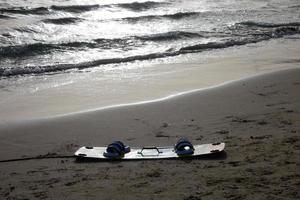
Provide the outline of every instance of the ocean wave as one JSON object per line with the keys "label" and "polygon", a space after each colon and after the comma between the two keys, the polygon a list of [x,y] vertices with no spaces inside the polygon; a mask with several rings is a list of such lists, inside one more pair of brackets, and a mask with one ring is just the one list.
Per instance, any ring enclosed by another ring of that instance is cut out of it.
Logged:
{"label": "ocean wave", "polygon": [[173,19],[179,19],[187,17],[191,17],[202,14],[201,12],[178,12],[178,13],[166,15],[161,16],[164,17],[165,17]]}
{"label": "ocean wave", "polygon": [[140,11],[150,9],[163,4],[167,4],[165,2],[145,1],[147,2],[141,2],[123,3],[115,4],[101,5],[97,4],[91,5],[53,5],[49,7],[38,7],[34,8],[26,7],[18,7],[4,8],[0,8],[0,13],[22,14],[25,15],[31,14],[38,15],[43,15],[50,14],[52,10],[53,11],[60,11],[74,13],[80,13],[95,10],[95,9],[110,7],[116,7],[133,10],[134,11]]}
{"label": "ocean wave", "polygon": [[74,13],[78,13],[90,11],[96,9],[100,7],[99,5],[74,5],[64,6],[60,6],[52,5],[54,6],[46,7],[38,7],[34,8],[26,7],[20,7],[4,8],[0,8],[0,13],[22,14],[25,15],[31,14],[38,15],[43,15],[50,14],[52,10],[53,11],[61,11]]}
{"label": "ocean wave", "polygon": [[295,5],[294,6],[290,6],[287,8],[300,8],[300,5]]}
{"label": "ocean wave", "polygon": [[34,28],[29,26],[27,27],[22,27],[14,28],[14,30],[23,33],[21,32],[32,33],[40,33]]}
{"label": "ocean wave", "polygon": [[[51,53],[54,51],[64,51],[77,50],[77,51],[81,50],[85,48],[103,48],[103,49],[110,43],[116,43],[109,39],[99,39],[99,41],[95,40],[96,41],[84,42],[77,41],[65,43],[38,43],[19,45],[8,46],[0,47],[0,57],[5,58],[24,57],[47,54]],[[107,40],[109,41],[104,41]]]}
{"label": "ocean wave", "polygon": [[172,31],[172,32],[161,33],[144,36],[140,36],[136,37],[137,39],[147,41],[164,41],[175,40],[189,38],[203,37],[201,34],[193,32],[176,31]]}
{"label": "ocean wave", "polygon": [[1,36],[7,38],[11,38],[13,36],[9,33],[2,33]]}
{"label": "ocean wave", "polygon": [[[266,28],[264,27],[260,29],[250,30],[245,35],[241,34],[233,38],[222,39],[224,41],[216,42],[203,43],[185,46],[178,49],[172,49],[167,51],[154,53],[150,54],[130,56],[131,57],[100,59],[87,62],[72,64],[60,64],[41,66],[30,66],[22,67],[4,68],[0,69],[0,76],[9,76],[29,74],[35,74],[73,69],[81,69],[103,65],[146,60],[168,57],[175,56],[182,54],[201,52],[206,51],[250,44],[295,34],[300,34],[300,27],[296,21],[295,23],[281,24],[274,24]],[[120,47],[128,48],[129,43],[132,43],[132,40],[145,41],[155,41],[179,39],[194,37],[201,37],[200,33],[180,32],[168,32],[154,35],[140,36],[136,36],[125,38],[107,39],[101,38],[93,40],[89,42],[74,42],[58,44],[40,44],[42,43],[19,46],[0,47],[0,57],[18,57],[30,54],[31,55],[49,52],[53,50],[66,50],[69,48],[74,48],[78,50],[78,48],[113,48]],[[239,31],[241,25],[244,26],[249,26],[242,23],[238,23],[234,31]]]}
{"label": "ocean wave", "polygon": [[45,23],[48,23],[60,25],[70,24],[83,21],[83,19],[82,18],[72,17],[69,17],[65,18],[61,18],[47,19],[41,20]]}
{"label": "ocean wave", "polygon": [[75,13],[80,13],[89,11],[97,9],[101,6],[97,4],[93,5],[76,5],[62,6],[58,6],[54,5],[49,8],[56,11],[61,11]]}
{"label": "ocean wave", "polygon": [[199,33],[176,31],[173,32],[169,32],[157,34],[148,35],[140,36],[136,36],[121,38],[116,38],[110,39],[104,38],[100,38],[89,41],[76,41],[64,43],[39,43],[29,44],[10,46],[0,47],[0,57],[13,58],[16,56],[21,57],[39,55],[50,53],[53,51],[81,50],[85,48],[89,48],[91,49],[95,48],[104,49],[109,49],[118,48],[124,50],[128,49],[131,46],[138,46],[143,44],[143,42],[151,41],[155,42],[160,41],[166,41],[184,39],[188,38],[203,37]]}
{"label": "ocean wave", "polygon": [[148,15],[133,17],[128,17],[117,19],[118,20],[122,20],[130,22],[135,23],[139,21],[145,21],[159,19],[164,19],[162,18],[177,20],[188,17],[194,17],[201,14],[200,12],[179,12],[177,13],[170,14],[158,15]]}
{"label": "ocean wave", "polygon": [[300,27],[294,26],[290,26],[288,27],[281,27],[277,28],[272,32],[271,33],[273,38],[286,36],[289,35],[300,34]]}
{"label": "ocean wave", "polygon": [[266,37],[258,39],[252,38],[246,38],[238,40],[230,40],[222,42],[212,42],[204,44],[199,44],[183,47],[178,50],[169,50],[162,52],[153,53],[149,54],[132,56],[120,58],[114,58],[94,60],[92,61],[73,64],[62,64],[39,66],[15,67],[12,68],[0,69],[0,76],[4,76],[6,77],[19,75],[34,74],[39,74],[44,73],[61,71],[73,69],[82,69],[94,67],[103,65],[112,64],[116,64],[130,62],[148,60],[175,56],[183,54],[192,53],[211,50],[243,45],[251,43],[255,43],[263,40],[270,39]]}
{"label": "ocean wave", "polygon": [[12,18],[12,17],[0,14],[0,19],[7,19]]}
{"label": "ocean wave", "polygon": [[179,52],[166,52],[162,53],[157,53],[142,55],[133,56],[121,58],[100,59],[87,62],[78,63],[74,64],[59,64],[55,65],[35,66],[18,67],[8,68],[0,68],[0,76],[4,76],[5,77],[21,75],[32,74],[39,74],[44,73],[61,71],[73,69],[82,69],[94,67],[101,65],[114,64],[129,62],[146,60],[158,58],[161,58],[169,56],[174,56],[179,54]]}
{"label": "ocean wave", "polygon": [[0,47],[0,58],[5,58],[26,57],[48,54],[57,51],[65,52],[68,51],[78,51],[88,49],[94,49],[96,48],[104,50],[105,49],[116,49],[118,48],[124,50],[128,50],[133,45],[131,40],[129,38],[123,39],[115,38],[117,39],[96,39],[91,41],[83,42],[77,41],[65,43],[38,43],[19,45],[8,46]]}
{"label": "ocean wave", "polygon": [[261,22],[245,21],[247,22],[236,23],[233,27],[229,28],[232,29],[232,34],[236,34],[245,35],[251,36],[259,38],[261,37],[276,38],[290,35],[299,34],[300,34],[300,23],[298,22],[282,23],[269,23]]}
{"label": "ocean wave", "polygon": [[2,57],[11,58],[18,57],[31,56],[50,52],[50,50],[55,49],[59,49],[59,47],[55,45],[51,44],[36,43],[34,44],[30,44],[20,45],[10,46],[0,47],[0,58]]}
{"label": "ocean wave", "polygon": [[29,14],[42,15],[49,14],[49,12],[50,12],[48,8],[44,7],[31,8],[25,7],[13,7],[11,8],[0,8],[0,13],[4,13],[19,14],[27,15]]}
{"label": "ocean wave", "polygon": [[203,44],[198,44],[185,47],[181,48],[179,51],[182,53],[190,53],[197,52],[214,49],[228,48],[228,47],[244,45],[246,44],[255,43],[261,41],[261,39],[257,39],[251,38],[253,39],[245,38],[247,39],[234,40],[230,40],[223,42],[211,42]]}
{"label": "ocean wave", "polygon": [[262,22],[248,21],[244,21],[246,22],[236,23],[238,24],[251,27],[269,28],[288,27],[295,26],[300,26],[300,22],[283,23],[270,23]]}
{"label": "ocean wave", "polygon": [[[230,39],[223,42],[211,42],[204,44],[198,44],[185,47],[184,47],[180,49],[181,53],[185,53],[198,52],[206,50],[217,49],[226,48],[235,46],[239,46],[248,44],[255,43],[271,39],[278,38],[290,35],[299,34],[300,34],[300,27],[294,26],[286,26],[286,24],[282,24],[280,27],[278,23],[274,29],[263,32],[260,30],[257,32],[252,32],[251,34],[243,35],[245,36],[241,35],[240,36],[233,39]],[[289,23],[294,25],[298,23],[296,23]]]}
{"label": "ocean wave", "polygon": [[144,2],[137,2],[127,3],[113,4],[113,6],[117,6],[122,8],[129,9],[135,11],[141,11],[151,9],[155,7],[160,6],[164,4],[167,4],[167,2],[161,2],[151,1],[148,1]]}

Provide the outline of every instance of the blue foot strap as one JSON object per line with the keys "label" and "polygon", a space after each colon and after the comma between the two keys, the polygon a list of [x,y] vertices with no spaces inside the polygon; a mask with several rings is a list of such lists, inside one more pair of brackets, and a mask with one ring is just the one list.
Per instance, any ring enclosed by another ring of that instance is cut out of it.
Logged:
{"label": "blue foot strap", "polygon": [[183,138],[179,139],[174,148],[175,151],[179,156],[184,155],[190,155],[194,153],[194,148],[192,144],[187,139]]}
{"label": "blue foot strap", "polygon": [[125,146],[121,141],[116,141],[114,142],[109,145],[108,146],[106,150],[107,151],[103,153],[104,156],[108,158],[116,158],[124,156],[124,154],[128,153],[129,151],[130,153],[130,148],[129,146]]}

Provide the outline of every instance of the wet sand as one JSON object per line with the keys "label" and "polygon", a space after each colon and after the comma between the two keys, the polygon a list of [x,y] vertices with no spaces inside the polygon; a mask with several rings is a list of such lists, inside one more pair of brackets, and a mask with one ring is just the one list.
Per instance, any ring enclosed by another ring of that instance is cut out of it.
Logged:
{"label": "wet sand", "polygon": [[[300,68],[295,68],[266,74],[230,83],[223,86],[186,94],[162,101],[51,118],[7,123],[2,121],[0,125],[0,160],[22,158],[40,158],[24,161],[0,162],[0,199],[160,199],[299,199],[300,173]],[[217,156],[190,160],[171,160],[128,162],[76,162],[74,158],[68,158],[79,146],[88,145],[103,146],[114,140],[119,139],[132,146],[143,145],[173,145],[180,136],[188,137],[194,144],[221,141],[226,142],[226,152]]]}

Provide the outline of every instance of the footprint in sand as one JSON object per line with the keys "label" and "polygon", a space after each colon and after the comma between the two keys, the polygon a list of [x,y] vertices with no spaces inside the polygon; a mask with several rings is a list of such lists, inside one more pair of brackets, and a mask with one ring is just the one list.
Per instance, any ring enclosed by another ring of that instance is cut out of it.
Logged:
{"label": "footprint in sand", "polygon": [[163,134],[163,133],[164,132],[160,131],[156,133],[155,136],[156,137],[165,137],[169,138],[171,136]]}
{"label": "footprint in sand", "polygon": [[283,101],[281,102],[269,104],[266,104],[267,107],[271,107],[275,106],[284,105],[291,104],[288,102]]}
{"label": "footprint in sand", "polygon": [[187,124],[183,126],[185,130],[186,129],[191,129],[195,131],[200,130],[203,128],[195,124]]}
{"label": "footprint in sand", "polygon": [[167,123],[163,123],[161,127],[162,128],[166,128],[170,126],[171,125]]}
{"label": "footprint in sand", "polygon": [[136,139],[137,138],[128,138],[125,140],[130,141],[132,141]]}
{"label": "footprint in sand", "polygon": [[272,137],[272,135],[265,135],[261,136],[257,136],[253,137],[255,136],[250,136],[250,139],[256,139],[260,140],[264,139],[268,139]]}
{"label": "footprint in sand", "polygon": [[147,177],[149,177],[153,178],[154,176],[154,178],[161,177],[161,175],[162,175],[160,171],[162,170],[159,171],[157,170],[154,170],[146,174]]}
{"label": "footprint in sand", "polygon": [[255,122],[255,120],[244,119],[240,117],[235,117],[230,121],[235,122],[242,123],[246,123]]}
{"label": "footprint in sand", "polygon": [[271,95],[276,95],[280,92],[278,91],[271,91],[273,92],[260,93],[252,92],[253,94],[259,96],[264,97],[273,96]]}
{"label": "footprint in sand", "polygon": [[200,136],[198,137],[194,140],[198,140],[198,141],[203,139],[203,136]]}
{"label": "footprint in sand", "polygon": [[227,130],[219,130],[214,133],[218,134],[222,134],[220,135],[228,134],[230,132]]}
{"label": "footprint in sand", "polygon": [[260,125],[267,125],[269,123],[263,120],[260,121],[258,121],[257,124]]}
{"label": "footprint in sand", "polygon": [[293,125],[293,122],[289,120],[283,120],[279,123],[286,125]]}

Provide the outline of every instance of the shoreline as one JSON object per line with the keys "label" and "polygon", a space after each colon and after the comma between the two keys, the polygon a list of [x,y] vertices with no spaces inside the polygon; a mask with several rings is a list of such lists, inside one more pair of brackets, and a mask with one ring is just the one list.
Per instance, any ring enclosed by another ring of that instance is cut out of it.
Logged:
{"label": "shoreline", "polygon": [[[3,88],[0,94],[0,119],[7,122],[17,120],[35,119],[59,116],[60,115],[96,110],[100,108],[116,107],[132,104],[139,104],[145,102],[157,101],[189,92],[217,86],[226,83],[269,72],[297,67],[297,57],[299,50],[298,39],[279,39],[257,44],[225,49],[214,52],[213,56],[209,51],[202,54],[185,55],[188,58],[176,58],[173,64],[163,64],[138,67],[138,63],[126,67],[132,67],[132,69],[122,69],[115,71],[102,72],[100,68],[90,72],[69,74],[67,73],[56,76],[36,77],[36,79],[43,79],[35,83],[35,79],[27,78],[30,85],[26,86],[26,80],[21,80],[19,84],[24,82],[24,86],[17,86],[18,90],[14,92],[14,86]],[[282,56],[279,50],[285,49],[289,56]],[[99,78],[97,73],[102,73],[103,77]],[[74,75],[74,79],[69,77]],[[55,87],[50,86],[54,84]]]}

